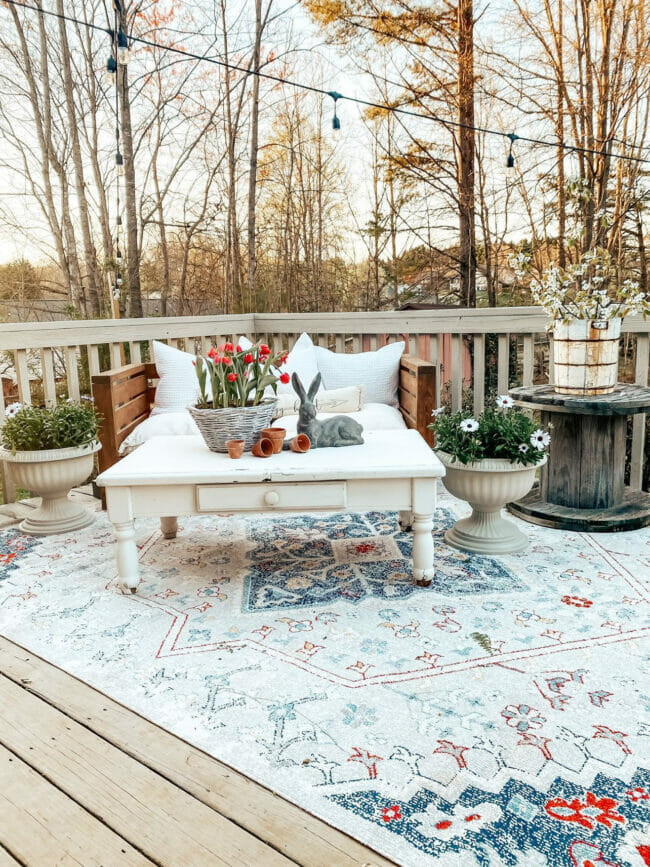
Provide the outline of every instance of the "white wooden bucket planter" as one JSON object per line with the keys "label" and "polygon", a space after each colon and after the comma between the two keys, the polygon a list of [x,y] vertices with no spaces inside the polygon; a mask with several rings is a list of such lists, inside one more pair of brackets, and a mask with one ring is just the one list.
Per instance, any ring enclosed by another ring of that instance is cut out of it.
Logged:
{"label": "white wooden bucket planter", "polygon": [[557,393],[584,395],[612,393],[617,382],[618,375],[619,340],[621,331],[621,318],[597,322],[588,320],[573,320],[567,323],[557,322],[553,330],[554,388]]}

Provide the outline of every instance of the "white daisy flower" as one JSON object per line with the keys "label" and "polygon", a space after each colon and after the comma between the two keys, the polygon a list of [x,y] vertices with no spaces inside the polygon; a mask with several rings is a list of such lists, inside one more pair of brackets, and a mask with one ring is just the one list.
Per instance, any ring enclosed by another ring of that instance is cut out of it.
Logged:
{"label": "white daisy flower", "polygon": [[15,402],[8,405],[5,410],[5,414],[7,418],[11,418],[15,416],[23,407],[20,402]]}
{"label": "white daisy flower", "polygon": [[440,408],[433,409],[431,413],[431,417],[436,417],[440,415],[445,412],[445,407],[438,407]]}
{"label": "white daisy flower", "polygon": [[496,400],[496,404],[499,408],[506,409],[511,409],[514,405],[514,400],[508,395],[499,395]]}
{"label": "white daisy flower", "polygon": [[460,427],[462,431],[468,433],[472,433],[478,430],[479,426],[478,422],[474,418],[469,418],[460,422]]}
{"label": "white daisy flower", "polygon": [[550,435],[546,432],[540,429],[538,429],[532,433],[530,437],[530,443],[538,450],[543,450],[550,444]]}
{"label": "white daisy flower", "polygon": [[526,443],[521,443],[518,447],[519,452],[523,454],[524,454],[528,453],[529,447]]}

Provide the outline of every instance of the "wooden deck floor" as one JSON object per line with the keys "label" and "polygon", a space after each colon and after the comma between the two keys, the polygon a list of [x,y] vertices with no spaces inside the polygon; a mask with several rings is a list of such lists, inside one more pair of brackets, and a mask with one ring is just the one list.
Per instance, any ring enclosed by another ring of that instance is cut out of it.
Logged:
{"label": "wooden deck floor", "polygon": [[19,646],[0,636],[0,866],[20,864],[42,866],[75,864],[112,866],[153,864],[198,867],[205,865],[346,865],[390,865],[389,861],[278,796]]}

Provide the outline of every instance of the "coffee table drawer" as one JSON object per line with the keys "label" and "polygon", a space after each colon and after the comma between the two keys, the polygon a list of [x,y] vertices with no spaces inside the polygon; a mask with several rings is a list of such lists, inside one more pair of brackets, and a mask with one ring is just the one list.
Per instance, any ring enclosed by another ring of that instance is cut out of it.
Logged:
{"label": "coffee table drawer", "polygon": [[342,481],[295,484],[293,483],[199,485],[196,490],[197,511],[217,512],[262,511],[286,510],[295,511],[327,509],[343,509],[346,505],[346,483]]}

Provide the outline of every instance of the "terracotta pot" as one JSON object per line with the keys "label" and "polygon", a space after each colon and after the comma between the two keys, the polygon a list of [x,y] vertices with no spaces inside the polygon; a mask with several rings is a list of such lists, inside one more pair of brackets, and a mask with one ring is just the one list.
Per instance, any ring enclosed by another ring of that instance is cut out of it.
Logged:
{"label": "terracotta pot", "polygon": [[554,389],[559,393],[585,395],[610,393],[614,391],[618,377],[619,346],[621,329],[621,318],[602,321],[574,320],[566,323],[560,322],[555,323],[553,330]]}
{"label": "terracotta pot", "polygon": [[528,539],[513,522],[502,517],[501,510],[507,503],[520,499],[528,493],[533,485],[537,469],[546,463],[546,455],[535,464],[525,466],[500,459],[485,459],[464,465],[452,459],[452,455],[438,450],[437,455],[445,467],[446,473],[442,481],[446,489],[454,496],[467,501],[472,508],[471,516],[457,521],[453,527],[445,533],[445,541],[454,548],[481,554],[502,554],[520,552],[528,546]]}
{"label": "terracotta pot", "polygon": [[257,457],[264,458],[270,457],[274,452],[274,444],[272,440],[266,437],[262,437],[252,448],[252,454]]}
{"label": "terracotta pot", "polygon": [[289,441],[290,448],[293,452],[300,453],[305,453],[309,451],[311,447],[311,442],[309,437],[305,434],[299,434]]}
{"label": "terracotta pot", "polygon": [[17,485],[41,497],[41,505],[20,524],[21,532],[37,536],[71,532],[89,526],[95,519],[95,515],[79,503],[68,499],[69,490],[86,482],[93,469],[93,454],[102,447],[97,441],[83,446],[35,451],[16,451],[0,450],[0,458],[11,464],[12,479]]}
{"label": "terracotta pot", "polygon": [[228,450],[229,457],[232,459],[237,459],[241,457],[243,453],[244,449],[245,441],[244,439],[234,439],[226,441],[226,446]]}
{"label": "terracotta pot", "polygon": [[261,435],[263,438],[267,438],[272,440],[274,448],[274,453],[281,453],[283,446],[283,442],[286,436],[286,429],[279,427],[269,427],[262,430]]}

